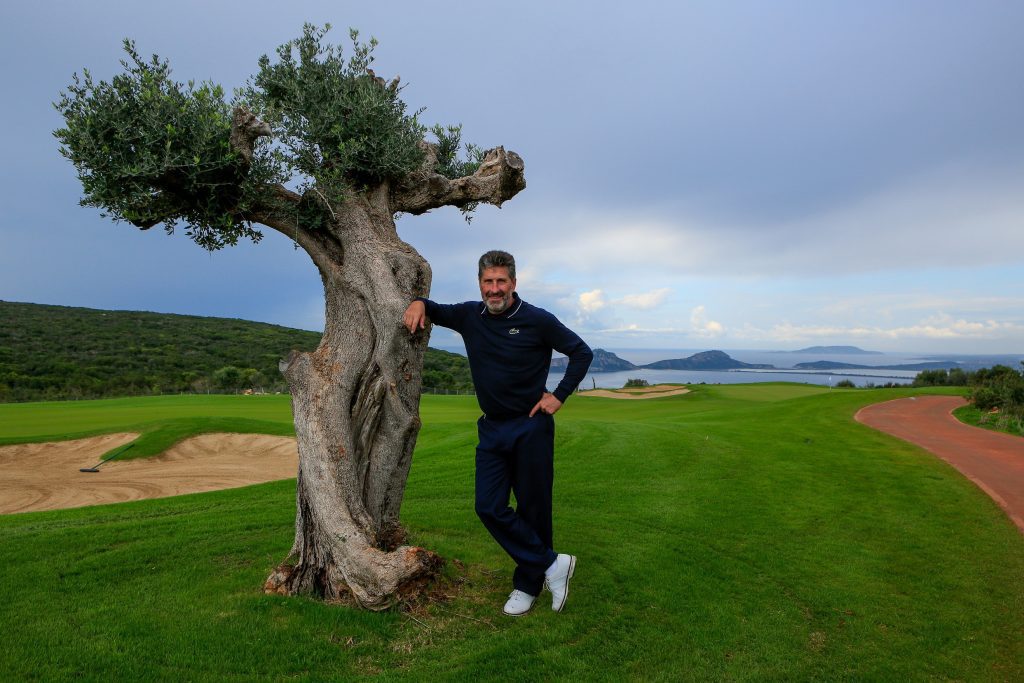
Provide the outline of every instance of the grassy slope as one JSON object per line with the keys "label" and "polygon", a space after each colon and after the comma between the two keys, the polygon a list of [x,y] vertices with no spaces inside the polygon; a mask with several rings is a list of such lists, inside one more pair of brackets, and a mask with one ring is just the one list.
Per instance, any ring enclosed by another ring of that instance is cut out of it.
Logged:
{"label": "grassy slope", "polygon": [[[130,311],[112,311],[0,301],[0,401],[35,401],[43,399],[84,398],[204,391],[207,386],[216,389],[215,372],[227,365],[258,370],[263,378],[256,383],[269,391],[286,388],[277,363],[293,349],[310,350],[318,345],[321,333],[241,320]],[[423,376],[426,387],[464,389],[473,386],[465,357],[434,349],[427,349]]]}
{"label": "grassy slope", "polygon": [[[414,678],[524,680],[552,677],[588,679],[1022,679],[1024,670],[1024,540],[995,504],[955,471],[926,453],[857,424],[850,418],[859,406],[911,391],[833,391],[797,385],[702,386],[687,396],[646,401],[576,398],[559,414],[556,492],[556,544],[581,558],[573,595],[563,615],[542,608],[517,621],[496,614],[507,592],[511,567],[472,513],[473,398],[425,397],[424,425],[402,514],[416,541],[466,564],[465,573],[451,565],[453,600],[411,613],[368,614],[306,600],[263,596],[258,586],[291,545],[294,482],[162,500],[0,518],[0,553],[6,559],[0,586],[5,647],[0,652],[0,678],[270,679],[335,680],[361,675]],[[288,404],[269,404],[259,419],[286,424]],[[237,398],[246,415],[254,415],[247,398]]]}

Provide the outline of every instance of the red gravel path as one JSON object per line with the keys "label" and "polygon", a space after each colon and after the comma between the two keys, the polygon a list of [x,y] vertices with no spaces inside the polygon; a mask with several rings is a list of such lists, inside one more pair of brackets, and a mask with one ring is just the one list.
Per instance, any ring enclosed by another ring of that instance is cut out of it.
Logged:
{"label": "red gravel path", "polygon": [[920,396],[889,401],[868,406],[860,410],[854,418],[859,422],[922,447],[948,462],[982,489],[1000,505],[1020,530],[1024,534],[1024,438],[991,431],[963,424],[950,413],[966,403],[961,397],[945,396]]}

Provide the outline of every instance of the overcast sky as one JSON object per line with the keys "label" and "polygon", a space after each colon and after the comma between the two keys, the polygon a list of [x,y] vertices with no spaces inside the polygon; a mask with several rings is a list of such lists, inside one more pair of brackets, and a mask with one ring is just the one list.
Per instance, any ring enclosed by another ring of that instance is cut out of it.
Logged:
{"label": "overcast sky", "polygon": [[[0,168],[0,300],[234,317],[321,330],[324,306],[319,278],[308,257],[271,229],[262,242],[208,254],[185,237],[113,223],[78,205],[80,186],[51,133],[63,123],[51,104],[84,66],[105,80],[118,71],[122,38],[133,37],[140,52],[169,58],[177,80],[214,80],[231,90],[253,74],[259,57],[301,33],[303,22],[333,23],[333,40],[344,44],[350,26],[378,39],[377,75],[401,75],[410,109],[425,107],[424,123],[462,123],[466,140],[517,151],[525,160],[528,188],[500,210],[483,205],[470,226],[454,208],[399,220],[399,233],[432,263],[434,299],[447,302],[477,298],[475,261],[486,249],[503,248],[516,254],[522,297],[557,314],[596,348],[792,349],[821,344],[851,344],[884,352],[1019,353],[1024,349],[1024,7],[1020,0],[804,2],[301,2],[41,2],[5,4],[0,30],[5,163]],[[439,329],[432,345],[457,343]]]}

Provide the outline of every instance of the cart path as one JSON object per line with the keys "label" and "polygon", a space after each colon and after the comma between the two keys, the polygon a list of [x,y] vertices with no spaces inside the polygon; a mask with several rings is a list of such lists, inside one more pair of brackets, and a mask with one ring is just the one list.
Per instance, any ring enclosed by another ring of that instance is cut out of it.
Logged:
{"label": "cart path", "polygon": [[863,407],[855,416],[856,421],[924,448],[946,461],[976,484],[1000,505],[1023,534],[1024,532],[1024,438],[971,426],[961,423],[952,415],[952,411],[967,403],[963,398],[956,396],[921,396],[894,400]]}

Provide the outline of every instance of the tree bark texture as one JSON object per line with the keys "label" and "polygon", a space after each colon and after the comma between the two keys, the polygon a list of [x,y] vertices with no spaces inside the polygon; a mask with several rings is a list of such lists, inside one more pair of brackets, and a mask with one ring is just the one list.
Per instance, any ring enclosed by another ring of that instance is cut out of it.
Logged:
{"label": "tree bark texture", "polygon": [[[490,151],[475,175],[453,181],[430,172],[430,152],[422,170],[394,187],[385,184],[363,192],[347,192],[341,201],[329,201],[314,187],[301,196],[282,187],[274,188],[277,205],[313,202],[321,208],[322,223],[309,229],[271,208],[250,217],[285,234],[306,250],[321,273],[325,293],[326,325],[320,345],[313,352],[294,352],[280,366],[290,386],[299,454],[295,535],[290,554],[266,581],[265,591],[282,594],[310,593],[334,600],[350,596],[362,606],[374,610],[385,609],[412,593],[437,573],[443,561],[429,550],[405,545],[405,533],[398,518],[420,425],[419,406],[423,360],[430,329],[411,335],[402,325],[402,313],[414,297],[429,294],[431,274],[427,261],[397,235],[394,219],[396,212],[423,213],[431,208],[480,201],[499,205],[525,187],[521,158],[500,148]],[[259,135],[258,123],[237,115],[236,122]],[[244,148],[253,138],[240,134],[232,140]]]}

